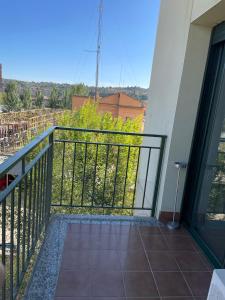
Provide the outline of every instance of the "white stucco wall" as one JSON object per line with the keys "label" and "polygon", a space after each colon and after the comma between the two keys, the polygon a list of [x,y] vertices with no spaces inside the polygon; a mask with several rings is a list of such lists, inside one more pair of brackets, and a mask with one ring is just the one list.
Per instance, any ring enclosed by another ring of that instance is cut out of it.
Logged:
{"label": "white stucco wall", "polygon": [[195,0],[193,3],[192,21],[200,17],[208,11],[213,7],[217,5],[217,4],[221,2],[221,0]]}
{"label": "white stucco wall", "polygon": [[[215,5],[217,6],[225,3],[225,0],[161,0],[161,5],[157,35],[150,86],[149,103],[146,117],[145,132],[167,135],[167,140],[158,199],[157,216],[162,211],[172,211],[175,193],[176,183],[176,170],[174,167],[174,160],[188,161],[189,157],[194,128],[203,79],[211,33],[211,28],[205,17],[205,12],[210,19],[210,12],[214,13],[214,22],[215,20]],[[181,199],[183,190],[185,176],[186,172],[183,170],[179,194],[179,199]],[[201,14],[204,14],[204,21],[201,20]],[[218,19],[222,16],[218,12]],[[178,212],[181,205],[178,205]],[[225,10],[224,12],[224,21],[225,19]],[[197,17],[198,23],[195,23]]]}

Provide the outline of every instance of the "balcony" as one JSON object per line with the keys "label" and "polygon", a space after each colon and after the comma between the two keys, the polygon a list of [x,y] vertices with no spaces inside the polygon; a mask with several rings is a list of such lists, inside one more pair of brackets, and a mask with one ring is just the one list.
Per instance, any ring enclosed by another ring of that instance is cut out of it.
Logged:
{"label": "balcony", "polygon": [[158,135],[53,127],[45,132],[1,165],[0,171],[1,177],[16,170],[16,179],[0,193],[2,221],[1,225],[1,257],[6,269],[6,279],[2,291],[2,299],[17,299],[17,297],[28,299],[85,299],[165,299],[162,297],[175,297],[175,299],[204,299],[209,286],[212,268],[188,233],[183,228],[173,233],[154,218],[157,205],[157,196],[166,137]]}

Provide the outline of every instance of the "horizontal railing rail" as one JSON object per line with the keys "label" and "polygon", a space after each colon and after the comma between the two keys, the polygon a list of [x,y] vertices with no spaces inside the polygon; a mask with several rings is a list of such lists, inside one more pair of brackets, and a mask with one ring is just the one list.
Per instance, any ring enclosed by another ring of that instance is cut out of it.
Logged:
{"label": "horizontal railing rail", "polygon": [[31,259],[36,250],[42,234],[46,230],[51,212],[58,211],[63,213],[67,209],[83,209],[83,213],[101,209],[108,214],[116,212],[122,214],[132,214],[141,210],[149,211],[151,215],[155,214],[162,162],[165,144],[166,136],[136,133],[62,127],[56,126],[50,128],[6,161],[0,165],[0,179],[10,174],[15,175],[15,179],[0,192],[0,212],[1,216],[0,241],[0,248],[1,258],[6,270],[6,280],[2,290],[2,299],[16,299]]}
{"label": "horizontal railing rail", "polygon": [[[52,206],[56,207],[79,208],[85,208],[84,212],[91,212],[87,209],[107,209],[106,213],[110,213],[114,210],[130,210],[130,214],[135,210],[148,210],[155,214],[156,203],[162,159],[166,137],[163,135],[110,131],[102,130],[56,127],[59,133],[54,140],[54,156],[58,161],[54,163],[53,174],[53,183]],[[151,188],[154,192],[148,191],[148,184],[153,181]]]}

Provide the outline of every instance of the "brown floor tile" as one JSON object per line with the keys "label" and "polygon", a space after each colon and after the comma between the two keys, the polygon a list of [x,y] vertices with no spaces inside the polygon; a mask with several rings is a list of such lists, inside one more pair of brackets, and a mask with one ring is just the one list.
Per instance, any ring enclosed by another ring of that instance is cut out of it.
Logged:
{"label": "brown floor tile", "polygon": [[180,228],[176,230],[172,230],[170,229],[166,226],[160,226],[160,230],[162,234],[169,235],[175,235],[190,236],[189,232],[183,227],[180,227]]}
{"label": "brown floor tile", "polygon": [[159,296],[157,290],[153,277],[151,272],[125,272],[124,275],[124,281],[126,293],[127,298],[132,297],[155,297]]}
{"label": "brown floor tile", "polygon": [[102,233],[100,232],[105,233],[105,224],[88,224],[79,223],[75,224],[68,224],[68,234],[73,234],[75,235],[77,233],[86,233],[91,234]]}
{"label": "brown floor tile", "polygon": [[141,238],[140,239],[139,235],[119,235],[118,238],[117,242],[116,249],[121,250],[139,250],[143,249]]}
{"label": "brown floor tile", "polygon": [[65,249],[63,253],[63,255],[61,265],[61,269],[74,270],[89,269],[90,267],[91,262],[90,259],[90,251],[88,250],[77,250]]}
{"label": "brown floor tile", "polygon": [[126,251],[120,251],[119,253],[121,266],[122,270],[129,271],[150,271],[149,264],[145,254],[144,250],[130,250]]}
{"label": "brown floor tile", "polygon": [[179,266],[182,271],[206,271],[208,270],[202,259],[198,253],[193,252],[179,251],[181,252],[176,252],[175,251],[174,256]]}
{"label": "brown floor tile", "polygon": [[56,292],[56,296],[61,296],[65,297],[65,296],[69,297],[80,296],[90,296],[91,294],[91,277],[90,272],[86,271],[72,271],[62,270],[60,273],[57,285]]}
{"label": "brown floor tile", "polygon": [[143,298],[142,296],[141,298],[137,297],[139,298],[135,297],[136,298],[130,297],[132,298],[128,297],[125,299],[130,300],[161,300],[161,298],[159,297],[145,297]]}
{"label": "brown floor tile", "polygon": [[168,250],[167,244],[166,243],[164,239],[161,235],[143,235],[142,238],[146,251],[153,250]]}
{"label": "brown floor tile", "polygon": [[89,266],[93,269],[97,269],[108,270],[112,271],[121,270],[120,257],[118,251],[112,250],[94,250],[96,251],[91,251],[90,256],[90,262],[91,266]]}
{"label": "brown floor tile", "polygon": [[179,269],[175,259],[173,253],[166,251],[148,251],[147,254],[148,257],[150,262],[151,268],[154,271],[179,271]]}
{"label": "brown floor tile", "polygon": [[137,227],[141,235],[145,234],[148,235],[157,234],[161,234],[161,232],[158,226],[140,226],[142,225],[138,226]]}
{"label": "brown floor tile", "polygon": [[[114,297],[55,297],[55,300],[125,300],[125,298],[124,298],[118,297],[120,298]],[[152,299],[150,300],[156,300],[154,299],[150,298]],[[143,300],[143,298],[141,299]],[[146,300],[148,300],[147,298]]]}
{"label": "brown floor tile", "polygon": [[137,235],[138,233],[138,231],[135,225],[111,225],[112,227],[112,233],[115,234],[120,234]]}
{"label": "brown floor tile", "polygon": [[81,249],[83,250],[68,250],[64,252],[61,265],[61,269],[69,269],[73,270],[80,269],[110,269],[111,271],[116,270],[120,270],[121,268],[119,256],[118,252],[114,250],[85,250]]}
{"label": "brown floor tile", "polygon": [[77,236],[72,239],[68,237],[65,241],[65,252],[67,248],[68,249],[79,250],[77,249],[96,250],[113,250],[117,249],[118,243],[118,236],[116,235],[102,234],[95,234],[91,235],[87,234],[83,234],[79,235],[79,233]]}
{"label": "brown floor tile", "polygon": [[80,223],[78,224],[69,224],[68,227],[68,233],[75,236],[77,233],[82,234],[131,234],[139,234],[135,225],[117,224],[84,224]]}
{"label": "brown floor tile", "polygon": [[190,287],[194,296],[203,297],[207,296],[211,280],[212,274],[209,272],[183,272],[183,274],[188,283],[188,284]]}
{"label": "brown floor tile", "polygon": [[201,257],[203,262],[206,266],[208,270],[208,271],[212,272],[214,269],[214,267],[203,252],[201,252],[203,251],[199,252],[200,257]]}
{"label": "brown floor tile", "polygon": [[92,287],[92,296],[94,297],[98,296],[99,297],[121,297],[125,296],[125,294],[123,282],[123,277],[121,272],[102,272],[98,271],[94,273],[93,272]]}
{"label": "brown floor tile", "polygon": [[195,243],[191,238],[187,236],[171,235],[164,235],[166,242],[168,246],[169,250],[186,251],[196,251],[196,247]]}
{"label": "brown floor tile", "polygon": [[[165,227],[133,225],[107,224],[70,224],[68,227],[68,233],[65,241],[63,257],[56,292],[55,300],[123,300],[127,299],[134,300],[202,300],[206,299],[211,277],[211,272],[205,272],[213,269],[197,246],[184,228],[171,232]],[[158,294],[154,279],[149,268],[149,261],[154,274],[162,299]],[[187,285],[180,272],[178,272],[180,266],[188,284]],[[194,297],[191,297],[188,285],[192,290]],[[144,247],[147,252],[148,260],[145,254]]]}
{"label": "brown floor tile", "polygon": [[160,296],[166,297],[191,296],[191,294],[185,282],[181,273],[182,272],[154,272],[154,274],[157,284],[159,290]]}
{"label": "brown floor tile", "polygon": [[162,297],[161,300],[194,300],[194,298],[192,297]]}

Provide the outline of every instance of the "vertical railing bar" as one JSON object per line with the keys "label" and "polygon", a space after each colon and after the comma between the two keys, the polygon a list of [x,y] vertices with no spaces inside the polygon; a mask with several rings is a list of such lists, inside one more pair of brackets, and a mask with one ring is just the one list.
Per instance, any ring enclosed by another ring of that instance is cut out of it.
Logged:
{"label": "vertical railing bar", "polygon": [[84,161],[83,176],[83,180],[82,191],[81,206],[83,206],[84,194],[85,182],[86,172],[86,168],[87,152],[87,142],[85,145],[85,156]]}
{"label": "vertical railing bar", "polygon": [[135,181],[134,191],[133,195],[132,208],[134,208],[135,197],[136,195],[136,190],[138,175],[139,164],[140,160],[141,148],[140,146],[138,149],[138,157],[136,170]]}
{"label": "vertical railing bar", "polygon": [[121,146],[118,146],[117,153],[116,167],[114,181],[113,197],[112,203],[112,207],[114,207],[115,202],[116,188],[117,180],[117,176],[119,164],[120,147]]}
{"label": "vertical railing bar", "polygon": [[26,174],[24,181],[24,202],[23,211],[24,209],[23,218],[23,230],[22,247],[22,270],[24,273],[25,269],[25,260],[26,244],[26,222],[27,216],[26,212],[27,208],[27,176]]}
{"label": "vertical railing bar", "polygon": [[46,202],[45,211],[46,209],[45,216],[45,226],[47,226],[49,218],[50,218],[51,210],[52,191],[52,186],[53,170],[53,166],[54,148],[53,149],[54,141],[54,134],[52,133],[49,137],[49,146],[47,158],[47,170],[46,189]]}
{"label": "vertical railing bar", "polygon": [[124,208],[125,198],[126,191],[127,177],[129,165],[130,153],[130,148],[131,148],[129,145],[128,150],[127,160],[126,169],[125,181],[124,186],[123,198],[122,203],[122,208]]}
{"label": "vertical railing bar", "polygon": [[142,208],[144,208],[144,204],[145,200],[146,190],[148,177],[149,167],[151,152],[151,148],[149,148],[148,158],[147,165],[146,174],[144,188],[143,197],[142,204]]}
{"label": "vertical railing bar", "polygon": [[34,187],[32,208],[32,227],[31,236],[32,234],[31,243],[31,251],[33,250],[34,244],[35,225],[35,217],[36,201],[36,179],[37,173],[36,175],[37,171],[37,164],[35,164],[34,169]]}
{"label": "vertical railing bar", "polygon": [[41,229],[43,228],[44,222],[44,217],[45,201],[46,201],[45,197],[46,193],[45,194],[46,184],[46,152],[44,155],[43,162],[44,160],[43,175],[43,180],[42,195],[43,195],[42,200],[43,201],[42,204],[41,219]]}
{"label": "vertical railing bar", "polygon": [[39,159],[37,163],[38,167],[37,185],[37,195],[36,208],[36,212],[35,229],[35,245],[38,238],[39,219],[40,200],[40,173],[41,167],[40,169],[41,164],[41,160]]}
{"label": "vertical railing bar", "polygon": [[160,180],[160,178],[162,166],[163,157],[165,148],[166,137],[162,136],[164,137],[161,137],[160,152],[159,156],[157,172],[156,177],[154,193],[153,197],[152,210],[152,216],[155,216],[156,206],[158,195]]}
{"label": "vertical railing bar", "polygon": [[44,199],[44,195],[45,195],[44,191],[44,187],[45,173],[45,153],[42,158],[42,167],[41,171],[42,169],[41,178],[41,201],[40,218],[40,232],[42,231],[43,223],[43,213]]}
{"label": "vertical railing bar", "polygon": [[31,234],[31,214],[32,202],[33,186],[33,170],[32,168],[30,172],[30,176],[29,185],[30,185],[29,194],[28,211],[28,233],[27,250],[27,258],[30,257],[30,250]]}
{"label": "vertical railing bar", "polygon": [[76,158],[76,150],[77,144],[75,141],[74,146],[73,161],[73,165],[72,180],[71,195],[71,199],[70,203],[72,207],[73,204],[73,194],[74,188],[75,174]]}
{"label": "vertical railing bar", "polygon": [[14,260],[14,254],[13,256],[14,248],[14,205],[15,195],[15,191],[14,188],[11,194],[11,208],[10,219],[11,223],[10,230],[10,299],[13,300],[14,292],[14,280],[13,276],[14,270],[13,266]]}
{"label": "vertical railing bar", "polygon": [[103,189],[103,197],[102,206],[104,206],[105,194],[106,181],[107,177],[108,162],[109,154],[109,145],[107,145],[106,159],[105,166],[104,180]]}
{"label": "vertical railing bar", "polygon": [[43,197],[44,200],[43,205],[42,219],[43,227],[45,223],[46,204],[47,201],[46,196],[47,180],[47,153],[45,153],[44,172],[44,182]]}
{"label": "vertical railing bar", "polygon": [[62,205],[63,193],[64,177],[64,171],[65,155],[65,142],[63,142],[63,152],[62,167],[62,171],[61,184],[61,188],[60,201],[60,205]]}
{"label": "vertical railing bar", "polygon": [[43,186],[43,182],[42,184],[43,178],[43,160],[44,156],[43,155],[40,159],[40,163],[41,167],[40,172],[40,200],[39,215],[38,233],[38,238],[41,231],[41,226],[42,222],[41,221],[42,210],[43,194],[43,190],[42,192]]}
{"label": "vertical railing bar", "polygon": [[20,231],[21,214],[21,180],[19,184],[18,199],[18,211],[17,228],[17,248],[16,265],[16,275],[17,287],[19,287],[20,267],[20,235],[21,229]]}
{"label": "vertical railing bar", "polygon": [[96,153],[95,158],[94,173],[93,183],[92,198],[92,207],[94,206],[95,192],[96,175],[97,170],[98,156],[98,146],[100,145],[96,144]]}
{"label": "vertical railing bar", "polygon": [[41,157],[41,161],[40,165],[41,163],[40,179],[40,201],[39,216],[39,220],[38,233],[38,237],[41,231],[41,227],[42,221],[41,219],[42,215],[42,211],[43,197],[43,164],[44,156]]}
{"label": "vertical railing bar", "polygon": [[[6,263],[6,255],[5,251],[6,245],[6,200],[5,198],[2,202],[2,263],[4,267]],[[3,281],[2,292],[2,299],[5,300],[6,298],[6,283],[7,282]]]}

